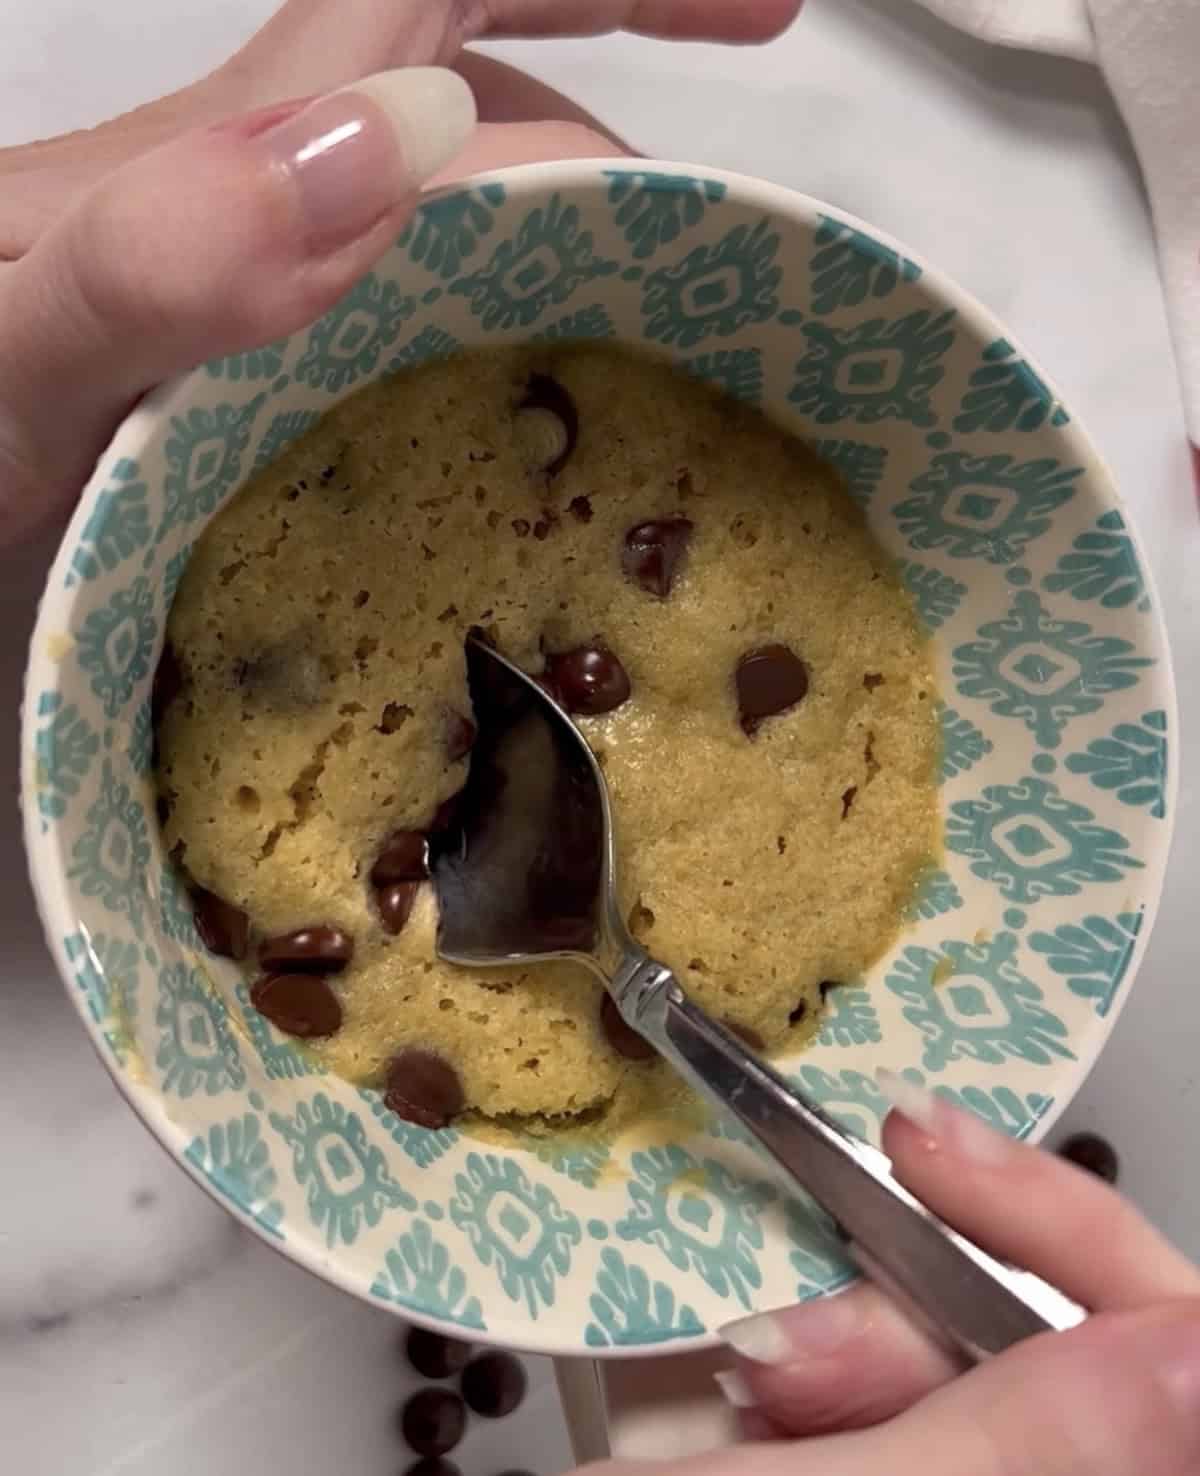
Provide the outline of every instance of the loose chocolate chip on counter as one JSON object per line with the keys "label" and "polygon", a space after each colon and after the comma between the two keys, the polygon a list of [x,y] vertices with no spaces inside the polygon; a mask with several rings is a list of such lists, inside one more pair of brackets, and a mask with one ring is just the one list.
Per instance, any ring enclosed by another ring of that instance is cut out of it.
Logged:
{"label": "loose chocolate chip on counter", "polygon": [[400,1418],[403,1437],[414,1452],[425,1457],[440,1457],[454,1449],[462,1439],[467,1424],[467,1412],[462,1397],[448,1389],[427,1388],[416,1393],[405,1404]]}
{"label": "loose chocolate chip on counter", "polygon": [[784,712],[798,704],[807,694],[809,682],[807,668],[801,659],[786,645],[775,643],[747,652],[739,661],[734,675],[741,725],[747,736],[753,736],[764,719]]}
{"label": "loose chocolate chip on counter", "polygon": [[551,478],[557,476],[566,464],[577,445],[579,424],[578,411],[572,396],[558,381],[545,374],[533,374],[529,379],[525,395],[518,407],[518,421],[528,438],[535,466]]}
{"label": "loose chocolate chip on counter", "polygon": [[491,1352],[483,1355],[467,1365],[462,1377],[463,1396],[472,1411],[487,1418],[503,1418],[518,1408],[526,1394],[527,1380],[523,1365],[515,1356],[502,1352]]}
{"label": "loose chocolate chip on counter", "polygon": [[370,882],[375,888],[402,881],[418,881],[428,877],[428,840],[424,832],[413,830],[397,830],[387,838],[370,872]]}
{"label": "loose chocolate chip on counter", "polygon": [[411,1047],[399,1051],[389,1062],[385,1085],[385,1105],[403,1119],[429,1129],[442,1129],[465,1108],[465,1098],[461,1082],[453,1067],[432,1051]]}
{"label": "loose chocolate chip on counter", "polygon": [[250,997],[254,1008],[284,1032],[304,1039],[331,1036],[340,1028],[342,1021],[341,1005],[326,978],[320,974],[276,973],[262,976],[251,986]]}
{"label": "loose chocolate chip on counter", "polygon": [[630,1060],[642,1062],[654,1059],[657,1053],[652,1045],[634,1029],[626,1023],[612,997],[606,993],[602,997],[600,1017],[602,1029],[612,1048],[620,1055]]}
{"label": "loose chocolate chip on counter", "polygon": [[406,1354],[414,1369],[426,1378],[441,1379],[457,1374],[465,1367],[471,1356],[471,1345],[460,1340],[448,1338],[441,1334],[423,1328],[415,1327],[410,1330],[406,1342]]}
{"label": "loose chocolate chip on counter", "polygon": [[454,1463],[441,1457],[427,1457],[419,1460],[412,1464],[405,1472],[405,1476],[462,1476],[460,1468]]}
{"label": "loose chocolate chip on counter", "polygon": [[195,926],[204,945],[212,954],[237,960],[245,959],[249,941],[249,919],[242,910],[202,887],[192,886],[191,891]]}
{"label": "loose chocolate chip on counter", "polygon": [[587,716],[596,716],[608,713],[621,706],[630,697],[631,685],[621,661],[610,651],[599,643],[548,656],[545,675],[552,690],[569,712]]}
{"label": "loose chocolate chip on counter", "polygon": [[1060,1156],[1110,1184],[1114,1184],[1118,1181],[1120,1164],[1116,1151],[1107,1140],[1093,1133],[1080,1133],[1068,1138],[1058,1150]]}
{"label": "loose chocolate chip on counter", "polygon": [[453,710],[447,714],[445,733],[445,744],[447,757],[453,762],[463,759],[473,749],[478,733],[477,726],[472,720]]}
{"label": "loose chocolate chip on counter", "polygon": [[762,1052],[765,1048],[765,1042],[760,1033],[751,1027],[727,1018],[724,1022],[727,1029],[741,1040],[753,1051]]}
{"label": "loose chocolate chip on counter", "polygon": [[622,568],[627,576],[649,593],[665,599],[670,593],[675,575],[686,551],[695,525],[686,517],[647,522],[633,527],[626,533],[622,558]]}
{"label": "loose chocolate chip on counter", "polygon": [[259,961],[267,972],[319,974],[341,972],[353,957],[353,939],[337,927],[316,925],[265,940],[259,946]]}
{"label": "loose chocolate chip on counter", "polygon": [[375,891],[376,903],[384,931],[394,936],[402,931],[411,914],[418,890],[418,883],[401,881],[381,886]]}

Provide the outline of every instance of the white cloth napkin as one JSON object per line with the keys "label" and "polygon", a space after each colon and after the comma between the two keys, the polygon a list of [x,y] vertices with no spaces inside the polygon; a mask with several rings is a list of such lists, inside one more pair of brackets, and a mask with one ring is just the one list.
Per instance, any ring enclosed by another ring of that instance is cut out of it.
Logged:
{"label": "white cloth napkin", "polygon": [[1140,160],[1154,216],[1162,280],[1178,363],[1185,414],[1200,489],[1200,0],[920,0],[948,23],[999,44],[1050,52],[1093,62],[1101,68],[1122,112]]}

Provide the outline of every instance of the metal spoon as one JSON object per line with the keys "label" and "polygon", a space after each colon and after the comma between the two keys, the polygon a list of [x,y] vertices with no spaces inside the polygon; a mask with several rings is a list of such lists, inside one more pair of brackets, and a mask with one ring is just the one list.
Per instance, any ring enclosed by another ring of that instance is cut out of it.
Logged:
{"label": "metal spoon", "polygon": [[606,782],[592,751],[568,715],[543,687],[476,636],[467,639],[468,673],[479,733],[453,828],[435,848],[432,860],[440,910],[438,952],[449,962],[481,969],[569,958],[600,977],[626,1023],[642,1035],[695,1089],[737,1120],[762,1150],[829,1215],[861,1268],[901,1298],[964,1358],[975,1362],[1031,1335],[1076,1326],[1086,1311],[1033,1274],[1003,1264],[942,1222],[893,1177],[887,1155],[849,1132],[688,999],[671,970],[649,956],[630,934],[616,904],[614,835]]}

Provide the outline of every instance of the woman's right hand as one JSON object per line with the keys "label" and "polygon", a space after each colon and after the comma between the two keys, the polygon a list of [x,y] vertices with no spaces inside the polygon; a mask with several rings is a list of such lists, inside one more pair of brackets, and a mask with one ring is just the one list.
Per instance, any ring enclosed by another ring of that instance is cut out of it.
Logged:
{"label": "woman's right hand", "polygon": [[711,1476],[719,1470],[747,1476],[956,1476],[1194,1476],[1200,1469],[1200,1271],[1166,1241],[1116,1191],[1069,1163],[1005,1138],[950,1104],[902,1081],[894,1094],[901,1107],[885,1123],[884,1144],[902,1181],[944,1219],[994,1253],[1042,1276],[1092,1311],[1089,1321],[1073,1331],[1031,1339],[965,1374],[876,1287],[863,1283],[836,1297],[733,1323],[722,1334],[738,1356],[735,1378],[726,1389],[741,1407],[748,1436],[766,1443],[679,1466],[678,1476]]}

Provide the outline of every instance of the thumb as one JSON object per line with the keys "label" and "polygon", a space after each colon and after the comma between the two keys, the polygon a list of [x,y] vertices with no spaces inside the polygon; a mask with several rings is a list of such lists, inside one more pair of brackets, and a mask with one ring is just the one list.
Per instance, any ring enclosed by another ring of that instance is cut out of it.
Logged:
{"label": "thumb", "polygon": [[[845,1473],[877,1469],[937,1476],[1142,1476],[1191,1476],[1200,1466],[1200,1301],[1181,1301],[1138,1312],[1101,1315],[1069,1333],[1045,1335],[1013,1349],[942,1389],[898,1418],[865,1434],[836,1437],[820,1444],[848,1457]],[[836,1461],[825,1466],[826,1476],[840,1476],[844,1467]]]}
{"label": "thumb", "polygon": [[192,132],[131,162],[104,179],[15,263],[0,270],[0,537],[10,539],[67,504],[77,493],[122,415],[154,384],[213,356],[241,351],[292,332],[330,307],[389,245],[413,208],[422,183],[459,153],[476,124],[473,96],[460,76],[438,67],[379,73],[323,98],[279,105],[208,129]]}

